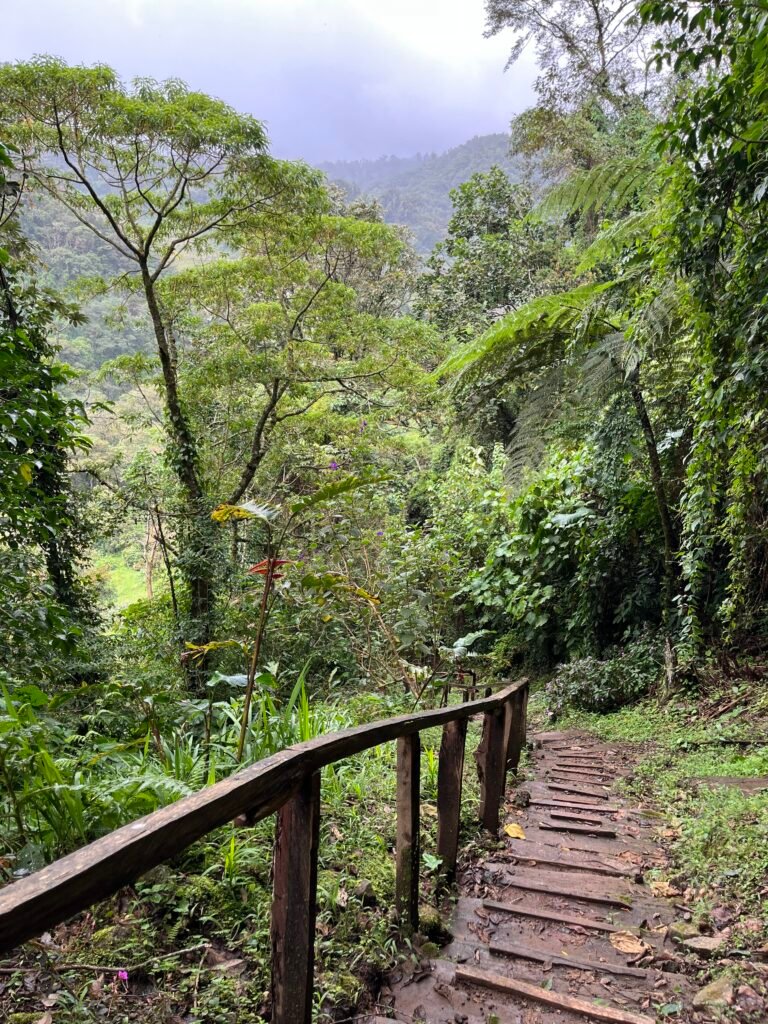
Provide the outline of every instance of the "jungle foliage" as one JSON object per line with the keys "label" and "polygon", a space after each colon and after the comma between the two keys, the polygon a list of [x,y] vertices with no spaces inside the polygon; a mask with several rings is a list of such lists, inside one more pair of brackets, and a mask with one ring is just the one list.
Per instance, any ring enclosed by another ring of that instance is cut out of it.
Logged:
{"label": "jungle foliage", "polygon": [[[0,67],[0,578],[0,804],[10,826],[1,833],[0,866],[10,879],[290,743],[342,726],[443,699],[446,683],[527,672],[544,677],[550,714],[609,712],[645,695],[695,692],[708,659],[764,659],[768,642],[768,348],[766,344],[768,16],[754,0],[611,0],[527,2],[488,0],[489,32],[510,32],[513,59],[532,40],[541,69],[537,104],[511,124],[511,158],[526,182],[462,156],[439,240],[421,265],[405,231],[383,220],[377,168],[361,168],[361,194],[346,198],[311,167],[272,159],[262,124],[176,81],[123,83],[108,67],[78,68],[48,57]],[[197,1020],[261,1019],[269,828],[229,828],[142,885],[142,902],[127,913],[130,934],[110,933],[104,949],[140,960],[157,941],[191,945],[204,936],[239,948],[252,967],[248,1017],[235,1018],[242,993],[213,970],[193,984],[184,972],[152,1020],[196,1006]],[[327,772],[323,782],[335,819],[323,817],[319,1015],[354,1010],[366,964],[384,966],[396,955],[390,920],[356,893],[348,862],[359,852],[383,905],[392,891],[390,750]],[[71,1020],[88,1019],[88,994],[71,994]],[[425,749],[423,776],[434,789],[435,744]],[[436,168],[429,158],[402,170],[429,176]]]}

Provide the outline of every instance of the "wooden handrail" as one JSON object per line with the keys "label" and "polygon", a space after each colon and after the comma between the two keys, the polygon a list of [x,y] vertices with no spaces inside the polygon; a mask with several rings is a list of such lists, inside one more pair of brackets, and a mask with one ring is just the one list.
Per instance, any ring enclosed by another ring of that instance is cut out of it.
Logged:
{"label": "wooden handrail", "polygon": [[[317,810],[306,795],[313,791],[319,801],[316,777],[321,768],[386,742],[417,736],[424,729],[465,721],[482,712],[485,716],[483,739],[477,755],[481,784],[481,822],[487,827],[498,828],[498,813],[507,765],[517,761],[523,737],[527,680],[520,680],[487,697],[453,706],[401,716],[343,730],[291,746],[240,771],[226,779],[129,824],[22,879],[0,889],[0,952],[6,952],[115,892],[150,869],[183,851],[199,838],[244,813],[253,824],[281,808],[281,828],[289,830],[299,821],[304,835],[316,834]],[[400,875],[409,877],[405,927],[415,927],[413,886],[418,884],[418,841],[413,841],[414,814],[418,820],[418,792],[414,799],[401,801],[404,809],[398,816],[398,892],[403,893]],[[445,846],[454,862],[446,865],[448,875],[455,867],[455,852],[461,792],[455,769],[446,775],[451,791],[439,802],[443,834],[451,837]],[[316,843],[313,854],[308,843],[304,900],[315,901],[311,874],[316,868]],[[290,851],[290,838],[286,836],[276,846],[275,883],[284,867],[280,851]],[[273,1013],[274,1024],[299,1024],[294,1003],[289,1013]],[[280,935],[275,935],[275,907],[287,894],[276,892],[273,907],[273,959],[278,956]],[[314,932],[314,906],[305,916],[305,946]],[[275,972],[287,990],[296,981],[273,964],[273,1004]],[[460,758],[455,749],[457,738],[454,728],[451,738],[452,757],[463,763],[463,729],[457,734],[462,748]],[[408,843],[401,842],[402,816],[408,814]],[[307,951],[309,972],[309,1002],[311,1007],[311,951]],[[296,961],[296,943],[290,943],[291,959]],[[412,759],[398,758],[407,763],[412,768]],[[517,740],[517,752],[510,749]]]}

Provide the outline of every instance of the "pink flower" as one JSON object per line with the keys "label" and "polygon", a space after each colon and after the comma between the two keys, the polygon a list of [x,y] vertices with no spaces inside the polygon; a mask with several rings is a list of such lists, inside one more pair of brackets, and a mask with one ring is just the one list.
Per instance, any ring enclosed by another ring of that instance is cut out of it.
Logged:
{"label": "pink flower", "polygon": [[125,970],[119,970],[117,973],[118,979],[123,982],[128,982],[128,972]]}

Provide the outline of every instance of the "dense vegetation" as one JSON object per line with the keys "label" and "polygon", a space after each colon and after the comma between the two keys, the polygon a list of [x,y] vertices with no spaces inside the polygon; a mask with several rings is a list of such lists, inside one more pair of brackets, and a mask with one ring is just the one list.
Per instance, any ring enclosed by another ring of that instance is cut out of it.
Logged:
{"label": "dense vegetation", "polygon": [[[720,774],[716,758],[671,768],[670,746],[692,740],[679,721],[733,675],[744,708],[761,681],[768,637],[768,347],[766,343],[768,24],[762,4],[741,0],[617,0],[488,1],[489,28],[534,41],[540,62],[539,103],[513,121],[508,161],[494,136],[440,157],[328,171],[360,187],[345,197],[312,168],[272,159],[262,124],[176,81],[122,83],[109,68],[75,68],[48,57],[0,68],[0,572],[2,576],[0,866],[9,880],[298,739],[442,698],[442,684],[471,668],[489,681],[523,670],[545,681],[542,713],[558,716],[625,710],[596,728],[663,742],[641,782],[658,776],[672,805],[682,773]],[[263,1020],[270,824],[251,830],[230,826],[53,940],[43,959],[136,965],[213,940],[217,957],[158,968],[140,1003],[118,979],[61,987],[57,1020],[89,1020],[106,1005],[125,1019]],[[318,1014],[343,1017],[397,953],[392,919],[392,751],[385,748],[325,773],[321,856]],[[710,800],[698,828],[681,827],[680,865],[706,884],[707,838],[766,824],[766,800],[736,797],[723,809]],[[752,902],[766,867],[750,850],[744,888],[729,895]],[[433,249],[423,264],[375,200]],[[435,795],[435,747],[425,746],[426,797]],[[4,997],[25,1006],[21,975]],[[753,749],[750,769],[765,771],[765,748]],[[447,178],[455,186],[447,212],[440,198]]]}
{"label": "dense vegetation", "polygon": [[319,165],[331,181],[341,186],[348,198],[371,197],[379,201],[386,222],[407,226],[412,233],[415,247],[419,253],[426,254],[443,239],[451,214],[450,191],[467,181],[474,174],[487,172],[494,166],[501,168],[512,180],[519,180],[523,172],[522,161],[510,153],[508,135],[498,133],[474,138],[441,154],[418,154],[412,157],[389,156],[373,160],[327,162]]}

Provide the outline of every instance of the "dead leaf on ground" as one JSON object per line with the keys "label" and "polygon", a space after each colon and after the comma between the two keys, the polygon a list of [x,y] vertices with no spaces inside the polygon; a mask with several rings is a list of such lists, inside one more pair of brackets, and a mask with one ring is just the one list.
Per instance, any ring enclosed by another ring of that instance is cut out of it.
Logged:
{"label": "dead leaf on ground", "polygon": [[651,890],[656,895],[667,898],[671,898],[681,895],[681,890],[672,885],[668,882],[661,879],[651,881],[650,886]]}
{"label": "dead leaf on ground", "polygon": [[511,823],[504,826],[504,833],[511,838],[524,840],[526,837],[524,831],[520,825],[516,823]]}
{"label": "dead leaf on ground", "polygon": [[638,955],[647,951],[650,947],[636,936],[629,932],[623,931],[610,934],[610,942],[612,946],[620,952],[627,955]]}

